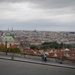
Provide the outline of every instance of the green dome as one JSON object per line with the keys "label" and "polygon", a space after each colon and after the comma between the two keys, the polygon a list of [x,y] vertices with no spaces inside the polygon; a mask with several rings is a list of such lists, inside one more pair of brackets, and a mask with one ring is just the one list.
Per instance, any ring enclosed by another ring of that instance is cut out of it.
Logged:
{"label": "green dome", "polygon": [[11,36],[5,36],[4,38],[3,36],[3,41],[14,41],[13,37]]}
{"label": "green dome", "polygon": [[12,36],[14,39],[14,33],[11,33],[10,36]]}

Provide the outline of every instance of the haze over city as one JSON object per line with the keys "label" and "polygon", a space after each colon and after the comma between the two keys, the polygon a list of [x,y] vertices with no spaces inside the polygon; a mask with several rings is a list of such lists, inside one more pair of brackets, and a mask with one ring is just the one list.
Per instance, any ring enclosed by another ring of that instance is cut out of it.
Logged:
{"label": "haze over city", "polygon": [[8,28],[11,29],[13,27],[14,30],[33,30],[48,31],[75,31],[75,0],[0,0],[0,30],[7,30]]}

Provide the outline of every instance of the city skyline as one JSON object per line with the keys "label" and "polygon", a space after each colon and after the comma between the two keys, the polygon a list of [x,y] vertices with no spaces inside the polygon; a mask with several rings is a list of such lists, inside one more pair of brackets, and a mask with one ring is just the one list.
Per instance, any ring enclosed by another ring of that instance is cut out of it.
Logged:
{"label": "city skyline", "polygon": [[67,1],[63,0],[64,1],[60,0],[15,0],[17,1],[13,0],[0,0],[0,30],[7,30],[8,28],[11,29],[13,27],[14,30],[32,30],[47,31],[75,31],[75,1],[73,0],[65,0]]}

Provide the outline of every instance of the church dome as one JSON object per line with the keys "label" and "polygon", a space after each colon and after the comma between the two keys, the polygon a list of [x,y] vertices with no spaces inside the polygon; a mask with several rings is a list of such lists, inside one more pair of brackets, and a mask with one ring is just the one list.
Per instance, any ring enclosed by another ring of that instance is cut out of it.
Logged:
{"label": "church dome", "polygon": [[4,38],[3,36],[3,41],[14,41],[14,38],[11,36],[5,36]]}
{"label": "church dome", "polygon": [[14,33],[12,33],[14,32],[10,33],[10,37],[11,35],[14,39]]}

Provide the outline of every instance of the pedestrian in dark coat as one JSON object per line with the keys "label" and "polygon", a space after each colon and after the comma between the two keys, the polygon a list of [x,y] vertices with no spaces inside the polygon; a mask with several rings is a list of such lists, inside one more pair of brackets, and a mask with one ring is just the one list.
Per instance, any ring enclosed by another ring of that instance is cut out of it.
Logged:
{"label": "pedestrian in dark coat", "polygon": [[45,53],[44,56],[44,61],[47,61],[47,57]]}

